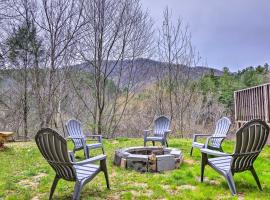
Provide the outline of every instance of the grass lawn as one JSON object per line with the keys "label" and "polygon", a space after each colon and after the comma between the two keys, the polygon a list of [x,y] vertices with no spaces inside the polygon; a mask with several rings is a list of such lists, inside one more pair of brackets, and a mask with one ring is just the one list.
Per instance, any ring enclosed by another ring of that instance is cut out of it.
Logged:
{"label": "grass lawn", "polygon": [[[142,139],[131,139],[121,138],[114,140],[104,140],[105,150],[108,156],[108,167],[111,186],[111,190],[107,190],[103,173],[101,173],[91,182],[86,185],[82,192],[81,199],[239,199],[270,199],[270,147],[266,147],[255,162],[255,166],[264,191],[260,192],[250,172],[237,173],[235,176],[235,181],[238,193],[238,197],[232,197],[225,180],[218,174],[208,166],[206,167],[204,184],[199,182],[200,170],[200,155],[199,150],[195,150],[192,159],[189,155],[191,140],[183,139],[169,139],[169,146],[181,149],[184,153],[184,161],[179,169],[162,173],[146,173],[142,174],[137,172],[123,169],[113,166],[114,151],[120,147],[140,146],[144,143]],[[6,144],[7,148],[0,152],[0,200],[5,199],[31,199],[35,200],[42,199],[48,199],[50,189],[54,176],[54,172],[42,157],[33,141],[26,143],[12,143]],[[58,185],[54,194],[54,199],[71,199],[73,191],[74,183],[61,180]],[[233,142],[224,142],[224,150],[231,153],[233,146]],[[82,151],[77,154],[82,158]]]}

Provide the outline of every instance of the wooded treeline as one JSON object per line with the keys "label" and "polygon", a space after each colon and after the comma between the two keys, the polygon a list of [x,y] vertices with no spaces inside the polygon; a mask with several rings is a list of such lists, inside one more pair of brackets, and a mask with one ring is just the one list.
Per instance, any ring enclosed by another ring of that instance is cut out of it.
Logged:
{"label": "wooded treeline", "polygon": [[[233,90],[267,81],[268,71],[268,64],[262,67],[250,68],[234,74],[225,69],[222,76],[217,76],[212,72],[204,76],[200,80],[194,79],[190,69],[200,64],[200,58],[191,41],[191,34],[188,27],[181,18],[174,23],[172,19],[172,14],[167,7],[163,14],[163,24],[156,30],[150,17],[142,8],[139,0],[90,0],[8,0],[0,2],[0,63],[1,67],[0,76],[0,129],[17,131],[17,136],[32,137],[40,127],[51,127],[64,132],[64,123],[71,118],[76,118],[82,121],[85,127],[95,134],[101,134],[105,137],[128,136],[139,136],[141,130],[148,127],[157,115],[167,115],[173,120],[174,136],[184,136],[202,128],[210,128],[216,119],[225,114],[232,116]],[[147,62],[140,58],[153,58],[158,61],[151,70],[142,72],[142,68],[148,68]],[[155,76],[150,81],[150,74]]]}

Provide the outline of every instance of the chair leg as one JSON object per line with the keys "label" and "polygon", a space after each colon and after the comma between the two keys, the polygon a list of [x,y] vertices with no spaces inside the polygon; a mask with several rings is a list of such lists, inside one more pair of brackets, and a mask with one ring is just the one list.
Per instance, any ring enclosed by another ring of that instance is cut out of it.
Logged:
{"label": "chair leg", "polygon": [[155,146],[155,141],[152,141],[153,146]]}
{"label": "chair leg", "polygon": [[166,146],[167,148],[169,146],[168,143],[167,139],[165,140]]}
{"label": "chair leg", "polygon": [[84,151],[84,155],[86,159],[90,158],[90,149],[87,147],[85,147]]}
{"label": "chair leg", "polygon": [[50,193],[49,200],[52,200],[52,197],[56,187],[59,180],[58,176],[56,175],[54,179],[53,184],[52,184]]}
{"label": "chair leg", "polygon": [[190,154],[191,157],[193,152],[193,147],[191,147]]}
{"label": "chair leg", "polygon": [[146,146],[146,142],[147,142],[144,138],[144,148]]}
{"label": "chair leg", "polygon": [[258,188],[262,191],[262,188],[258,177],[256,172],[254,168],[252,167],[250,170],[257,184]]}
{"label": "chair leg", "polygon": [[232,194],[232,195],[236,195],[237,194],[235,185],[232,174],[230,171],[228,174],[224,176],[227,182],[229,187]]}
{"label": "chair leg", "polygon": [[204,153],[202,153],[201,169],[201,182],[203,182],[204,174],[205,165],[207,164],[207,155]]}
{"label": "chair leg", "polygon": [[83,185],[81,182],[77,181],[76,181],[74,189],[73,198],[73,200],[79,200],[80,199],[80,195]]}
{"label": "chair leg", "polygon": [[219,150],[222,152],[224,152],[222,146],[220,146]]}
{"label": "chair leg", "polygon": [[164,148],[166,145],[165,140],[162,140],[161,143],[161,144]]}
{"label": "chair leg", "polygon": [[107,169],[106,160],[105,158],[104,160],[102,160],[100,161],[101,169],[104,173],[105,178],[106,182],[107,188],[110,189],[109,178]]}
{"label": "chair leg", "polygon": [[105,154],[104,147],[102,145],[102,153]]}
{"label": "chair leg", "polygon": [[71,152],[69,153],[70,159],[72,162],[75,162],[75,159],[74,152]]}

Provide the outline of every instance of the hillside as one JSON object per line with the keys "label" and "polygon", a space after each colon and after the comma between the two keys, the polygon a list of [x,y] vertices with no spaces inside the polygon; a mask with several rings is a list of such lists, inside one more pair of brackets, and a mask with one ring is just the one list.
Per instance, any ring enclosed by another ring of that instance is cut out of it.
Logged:
{"label": "hillside", "polygon": [[[131,60],[127,60],[123,61],[122,66],[123,71],[122,80],[122,85],[125,85],[125,83],[128,78],[128,71],[132,69],[133,71],[134,79],[135,83],[142,82],[147,83],[151,83],[155,81],[157,76],[160,76],[165,75],[165,70],[163,70],[167,67],[167,63],[161,62],[155,60],[149,59],[145,59],[141,58],[133,61]],[[208,74],[211,70],[213,71],[215,76],[220,76],[224,73],[223,72],[217,69],[202,66],[190,67],[185,66],[181,66],[181,69],[185,75],[189,76],[191,80],[196,80],[200,79],[203,75]],[[111,75],[110,75],[112,79],[116,79],[119,75],[119,72],[121,68],[121,63],[115,63],[117,62],[112,60],[108,62],[109,67],[107,68],[111,69],[115,66],[115,69]],[[71,67],[74,70],[90,71],[94,70],[86,63],[81,63],[83,64],[78,64]]]}

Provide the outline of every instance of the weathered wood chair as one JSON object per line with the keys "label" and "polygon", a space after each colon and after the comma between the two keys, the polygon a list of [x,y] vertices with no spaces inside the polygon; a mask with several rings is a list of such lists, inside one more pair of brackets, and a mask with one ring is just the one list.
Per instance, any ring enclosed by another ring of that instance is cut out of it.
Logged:
{"label": "weathered wood chair", "polygon": [[[67,148],[67,143],[65,139],[55,131],[49,128],[39,130],[35,137],[36,143],[40,151],[43,156],[54,170],[56,174],[51,188],[49,199],[51,200],[59,179],[63,179],[68,181],[72,181],[76,182],[74,190],[73,199],[75,200],[80,199],[80,193],[84,185],[92,180],[99,172],[103,171],[105,176],[107,186],[108,190],[110,188],[108,175],[106,163],[106,155],[101,155],[79,162],[73,162],[71,156],[73,152],[69,152]],[[101,161],[99,165],[93,163],[97,161]]]}
{"label": "weathered wood chair", "polygon": [[66,123],[66,130],[68,135],[70,136],[65,139],[71,139],[74,145],[73,152],[84,149],[84,154],[86,158],[90,158],[90,150],[92,149],[101,148],[104,155],[104,149],[102,141],[102,136],[100,135],[88,135],[88,137],[98,138],[96,143],[88,144],[86,142],[86,138],[83,132],[81,123],[78,120],[72,119]]}
{"label": "weathered wood chair", "polygon": [[[231,123],[230,119],[226,117],[223,117],[217,121],[214,133],[213,135],[209,134],[195,134],[194,133],[192,146],[190,152],[190,156],[192,156],[193,148],[199,148],[199,149],[208,147],[207,148],[215,150],[223,151],[221,146],[223,141],[226,137],[231,125]],[[205,144],[197,142],[197,139],[200,137],[207,137],[206,143]]]}
{"label": "weathered wood chair", "polygon": [[[203,182],[204,170],[207,164],[223,176],[224,176],[233,195],[237,194],[235,184],[233,179],[233,175],[238,172],[242,172],[248,170],[250,170],[260,190],[262,190],[260,182],[253,165],[254,162],[262,150],[267,140],[269,133],[269,129],[268,125],[264,122],[260,120],[252,120],[239,129],[236,134],[236,142],[233,154],[229,154],[205,148],[201,149],[202,156],[201,171],[201,182]],[[208,155],[218,156],[214,158],[208,158]]]}
{"label": "weathered wood chair", "polygon": [[[160,143],[164,146],[168,146],[167,137],[167,135],[171,132],[170,127],[171,122],[170,121],[167,117],[163,116],[159,116],[161,117],[156,118],[154,122],[154,130],[150,129],[151,130],[144,130],[144,146],[146,146],[147,141],[152,141],[152,142],[155,147],[155,142],[162,142]],[[153,136],[149,136],[151,132],[153,132]]]}

